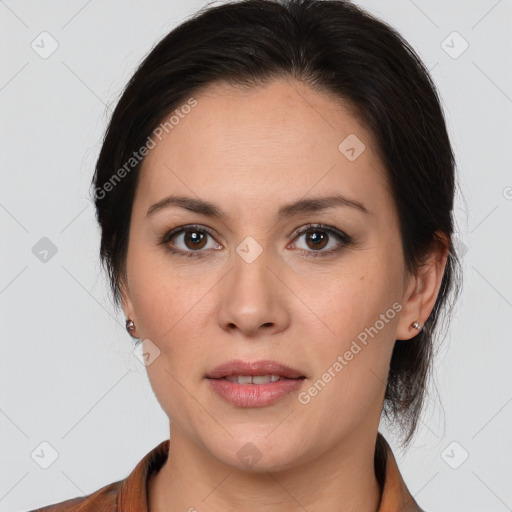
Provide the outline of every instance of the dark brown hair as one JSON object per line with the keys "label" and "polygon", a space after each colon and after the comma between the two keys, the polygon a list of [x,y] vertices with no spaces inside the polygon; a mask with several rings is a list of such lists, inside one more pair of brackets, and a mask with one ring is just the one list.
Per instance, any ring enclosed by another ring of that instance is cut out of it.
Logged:
{"label": "dark brown hair", "polygon": [[[260,85],[278,77],[292,77],[318,90],[328,91],[351,107],[373,136],[384,165],[398,211],[404,257],[408,271],[416,271],[442,231],[451,241],[454,229],[452,216],[455,182],[455,162],[436,88],[420,59],[410,46],[393,28],[345,0],[243,0],[204,8],[174,29],[149,52],[127,85],[113,113],[105,135],[92,183],[97,216],[101,231],[100,257],[109,277],[115,304],[121,306],[119,286],[124,277],[132,204],[143,159],[139,153],[163,120],[168,118],[204,87],[220,82],[246,87]],[[392,356],[384,403],[384,417],[399,427],[406,446],[414,434],[421,411],[432,365],[434,332],[439,330],[442,313],[451,312],[461,281],[460,264],[452,243],[436,304],[423,329],[411,341],[396,341]]]}

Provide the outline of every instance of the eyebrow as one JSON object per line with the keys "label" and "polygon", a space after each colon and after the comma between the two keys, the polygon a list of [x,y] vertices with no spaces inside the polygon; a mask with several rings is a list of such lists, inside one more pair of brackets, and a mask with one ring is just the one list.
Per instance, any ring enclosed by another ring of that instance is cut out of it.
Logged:
{"label": "eyebrow", "polygon": [[[314,213],[337,207],[348,207],[356,209],[366,214],[370,213],[364,205],[357,201],[349,199],[341,195],[331,195],[331,196],[303,199],[283,205],[279,210],[276,217],[278,221],[301,214],[308,213]],[[217,217],[224,220],[228,217],[221,209],[211,202],[195,198],[183,196],[170,195],[166,197],[149,207],[146,216],[147,217],[159,211],[172,207],[178,207],[203,215],[210,217]]]}

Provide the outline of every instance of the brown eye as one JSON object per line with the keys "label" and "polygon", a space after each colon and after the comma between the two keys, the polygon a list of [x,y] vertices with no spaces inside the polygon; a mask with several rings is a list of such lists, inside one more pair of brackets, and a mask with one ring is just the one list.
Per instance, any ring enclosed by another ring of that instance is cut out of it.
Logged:
{"label": "brown eye", "polygon": [[[329,227],[325,227],[322,225],[308,225],[306,228],[298,232],[294,240],[298,247],[299,251],[309,257],[327,256],[353,243],[352,238],[345,233],[335,228]],[[303,237],[305,242],[300,242]]]}
{"label": "brown eye", "polygon": [[[207,249],[218,249],[223,247],[214,241],[212,233],[205,228],[193,226],[185,226],[172,230],[164,235],[161,242],[171,253],[189,257],[198,256],[206,256]],[[211,239],[210,246],[207,245]]]}
{"label": "brown eye", "polygon": [[318,250],[323,249],[327,244],[329,240],[329,236],[325,232],[317,230],[313,230],[315,231],[310,231],[306,233],[306,243],[311,249]]}
{"label": "brown eye", "polygon": [[202,249],[206,245],[206,241],[207,237],[205,234],[198,231],[185,231],[183,241],[186,247],[193,250]]}

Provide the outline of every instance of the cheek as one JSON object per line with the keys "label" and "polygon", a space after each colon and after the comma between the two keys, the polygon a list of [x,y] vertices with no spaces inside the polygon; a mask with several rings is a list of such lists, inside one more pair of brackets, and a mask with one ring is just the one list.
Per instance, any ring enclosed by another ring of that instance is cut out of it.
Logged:
{"label": "cheek", "polygon": [[154,256],[150,262],[148,255],[134,254],[130,271],[130,284],[134,308],[137,313],[137,328],[141,338],[151,340],[159,349],[161,357],[153,364],[147,367],[149,378],[156,384],[155,389],[169,388],[178,389],[179,385],[170,375],[178,377],[181,381],[185,378],[194,379],[201,371],[203,365],[205,344],[205,322],[211,320],[211,312],[206,309],[210,307],[208,292],[215,284],[214,275],[209,280],[204,274],[204,270],[196,276],[191,276],[191,272],[181,273],[179,265],[170,265],[168,260],[160,255]]}
{"label": "cheek", "polygon": [[156,398],[171,421],[178,425],[193,424],[198,418],[204,421],[198,403],[191,395],[194,389],[190,384],[199,382],[204,360],[204,332],[202,336],[199,323],[203,317],[209,317],[205,311],[201,298],[211,286],[202,286],[200,281],[194,281],[193,287],[165,271],[154,267],[141,279],[143,273],[139,272],[138,285],[134,289],[132,294],[139,321],[141,335],[154,343],[159,351],[156,359],[146,367],[147,375]]}
{"label": "cheek", "polygon": [[135,243],[132,251],[128,257],[128,273],[130,277],[130,288],[134,308],[137,313],[139,332],[147,338],[163,341],[175,331],[180,322],[194,306],[198,300],[196,296],[201,295],[203,288],[201,278],[191,282],[180,277],[180,267],[172,263],[162,247],[138,249]]}
{"label": "cheek", "polygon": [[[316,275],[314,280],[304,286],[304,280],[301,286],[301,293],[305,303],[321,322],[314,323],[322,328],[326,338],[337,340],[340,348],[367,328],[374,325],[377,320],[389,310],[399,297],[398,289],[396,285],[397,279],[395,270],[389,267],[385,268],[376,261],[370,261],[368,257],[362,264],[351,266],[348,271],[340,272],[332,271],[323,275]],[[394,322],[388,321],[384,328],[378,328],[387,331]],[[396,315],[393,309],[386,320],[392,320]]]}
{"label": "cheek", "polygon": [[[375,262],[364,266],[370,271],[354,270],[347,274],[335,276],[325,281],[320,299],[312,307],[323,322],[315,322],[316,334],[310,333],[318,341],[315,345],[316,371],[315,378],[321,380],[314,387],[318,390],[312,401],[317,401],[318,411],[345,411],[344,418],[353,418],[362,417],[380,398],[385,389],[390,358],[395,340],[395,329],[401,305],[397,300],[399,298],[395,271],[392,267],[384,268]],[[313,302],[313,293],[309,298]]]}

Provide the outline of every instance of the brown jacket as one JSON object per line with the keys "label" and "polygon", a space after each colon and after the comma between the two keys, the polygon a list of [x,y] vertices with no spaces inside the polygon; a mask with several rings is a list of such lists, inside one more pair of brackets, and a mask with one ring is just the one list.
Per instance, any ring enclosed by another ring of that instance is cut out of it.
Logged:
{"label": "brown jacket", "polygon": [[[147,512],[147,481],[152,472],[158,471],[166,461],[169,449],[169,440],[165,440],[155,447],[142,458],[127,478],[107,485],[89,495],[68,500],[31,511],[36,512]],[[408,490],[401,476],[396,461],[389,445],[382,434],[378,433],[375,455],[375,469],[377,478],[381,487],[381,501],[377,512],[424,512],[415,501]]]}

